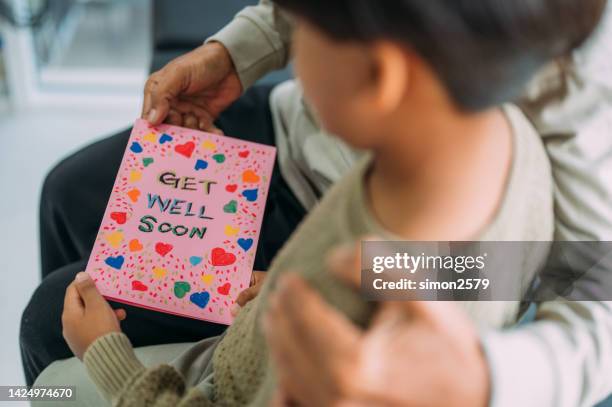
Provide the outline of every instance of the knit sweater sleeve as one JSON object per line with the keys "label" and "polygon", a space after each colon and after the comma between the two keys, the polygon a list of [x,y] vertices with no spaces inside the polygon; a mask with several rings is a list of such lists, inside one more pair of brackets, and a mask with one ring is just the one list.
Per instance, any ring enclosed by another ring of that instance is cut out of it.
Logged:
{"label": "knit sweater sleeve", "polygon": [[162,365],[146,369],[137,358],[130,342],[126,335],[122,333],[111,333],[97,339],[87,350],[83,359],[87,372],[99,391],[114,406],[147,407],[176,407],[209,406],[210,402],[204,394],[197,388],[186,389],[184,378],[172,366]]}

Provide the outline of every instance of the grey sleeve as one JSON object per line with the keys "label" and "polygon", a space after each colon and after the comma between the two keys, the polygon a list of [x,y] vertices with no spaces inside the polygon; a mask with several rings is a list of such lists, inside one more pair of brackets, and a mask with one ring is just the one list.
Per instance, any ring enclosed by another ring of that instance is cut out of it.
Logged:
{"label": "grey sleeve", "polygon": [[[555,186],[556,240],[569,241],[612,241],[612,98],[612,6],[609,6],[602,24],[593,38],[567,61],[550,66],[530,87],[521,105],[542,136],[551,161]],[[605,293],[609,298],[594,298],[590,301],[558,301],[544,302],[538,307],[536,322],[508,331],[485,334],[482,339],[491,370],[492,388],[492,406],[551,406],[562,407],[591,406],[612,393],[612,301],[612,293]],[[600,268],[598,279],[607,285],[612,278],[612,269]]]}
{"label": "grey sleeve", "polygon": [[215,41],[222,43],[229,51],[243,86],[245,90],[266,74],[274,70],[284,68],[287,64],[289,59],[292,30],[291,22],[286,14],[277,7],[269,0],[261,0],[259,5],[247,7],[238,13],[230,23],[205,42]]}

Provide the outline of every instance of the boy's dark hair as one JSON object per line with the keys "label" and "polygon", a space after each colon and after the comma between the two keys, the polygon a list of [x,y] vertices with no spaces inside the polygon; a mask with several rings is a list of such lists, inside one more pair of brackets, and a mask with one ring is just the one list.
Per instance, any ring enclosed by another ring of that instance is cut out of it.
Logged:
{"label": "boy's dark hair", "polygon": [[584,42],[599,22],[607,0],[274,0],[278,5],[304,18],[336,40],[373,41],[385,39],[408,45],[421,55],[437,73],[456,103],[463,109],[475,111],[498,105],[515,99],[522,91],[526,83],[540,67],[558,57],[564,56]]}

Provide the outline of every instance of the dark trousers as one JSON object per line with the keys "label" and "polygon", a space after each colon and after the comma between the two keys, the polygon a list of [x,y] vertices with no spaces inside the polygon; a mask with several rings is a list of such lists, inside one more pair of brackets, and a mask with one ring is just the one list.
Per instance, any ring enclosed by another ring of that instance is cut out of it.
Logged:
{"label": "dark trousers", "polygon": [[[84,270],[100,224],[131,129],[88,146],[64,160],[49,173],[43,187],[40,210],[40,226],[42,269],[42,282],[33,295],[22,316],[20,336],[21,351],[27,384],[31,385],[40,372],[53,361],[73,356],[62,336],[61,316],[65,290],[78,272]],[[127,319],[122,322],[122,328],[135,347],[159,344],[195,341],[222,333],[226,326],[171,315],[111,302],[112,306],[127,309]],[[276,164],[274,170],[255,261],[255,270],[266,270],[277,252],[305,215],[305,211],[283,179]],[[268,145],[275,145],[272,120],[268,100],[271,87],[254,87],[220,116],[217,124],[227,135]]]}

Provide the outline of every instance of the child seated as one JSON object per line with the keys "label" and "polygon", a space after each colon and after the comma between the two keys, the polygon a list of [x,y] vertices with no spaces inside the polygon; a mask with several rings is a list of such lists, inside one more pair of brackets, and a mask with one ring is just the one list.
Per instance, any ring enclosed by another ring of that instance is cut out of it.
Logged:
{"label": "child seated", "polygon": [[[242,309],[224,336],[193,345],[175,366],[196,387],[185,393],[183,377],[168,365],[145,370],[136,358],[126,337],[117,332],[98,337],[88,348],[83,358],[91,377],[102,393],[120,405],[219,405],[268,405],[274,390],[274,374],[260,325],[269,297],[280,274],[292,270],[303,276],[326,300],[360,325],[367,325],[371,307],[362,297],[326,273],[325,258],[331,248],[374,234],[390,240],[503,240],[524,241],[551,240],[553,231],[552,182],[548,160],[536,131],[515,106],[508,105],[540,67],[580,45],[597,23],[604,1],[591,0],[532,0],[528,2],[501,2],[493,0],[405,0],[328,2],[313,0],[276,0],[291,12],[295,20],[294,48],[296,69],[307,100],[323,126],[352,146],[371,152],[330,190],[293,235],[273,262],[259,295]],[[519,311],[517,302],[465,302],[466,311],[480,326],[499,327],[515,322]],[[537,269],[528,265],[514,276],[526,286]],[[525,264],[537,265],[544,253],[525,251]]]}

